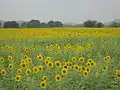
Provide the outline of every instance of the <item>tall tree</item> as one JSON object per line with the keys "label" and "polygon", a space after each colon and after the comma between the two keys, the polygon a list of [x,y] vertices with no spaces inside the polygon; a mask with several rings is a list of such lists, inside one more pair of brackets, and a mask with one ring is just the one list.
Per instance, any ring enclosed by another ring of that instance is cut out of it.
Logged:
{"label": "tall tree", "polygon": [[25,22],[21,24],[21,28],[27,28],[27,22]]}
{"label": "tall tree", "polygon": [[98,22],[96,25],[96,27],[100,27],[98,28],[103,27],[104,27],[104,24],[102,22]]}
{"label": "tall tree", "polygon": [[84,22],[84,27],[96,27],[96,25],[97,21],[94,21],[88,20]]}
{"label": "tall tree", "polygon": [[48,22],[48,26],[51,27],[55,27],[55,25],[54,20],[53,22],[52,20]]}
{"label": "tall tree", "polygon": [[19,24],[15,21],[7,21],[5,22],[3,27],[6,28],[19,28]]}
{"label": "tall tree", "polygon": [[0,29],[2,25],[0,21]]}
{"label": "tall tree", "polygon": [[55,23],[55,27],[63,27],[63,26],[62,22],[58,21],[53,22]]}
{"label": "tall tree", "polygon": [[39,28],[40,26],[40,21],[38,20],[32,20],[28,22],[27,25],[28,28]]}

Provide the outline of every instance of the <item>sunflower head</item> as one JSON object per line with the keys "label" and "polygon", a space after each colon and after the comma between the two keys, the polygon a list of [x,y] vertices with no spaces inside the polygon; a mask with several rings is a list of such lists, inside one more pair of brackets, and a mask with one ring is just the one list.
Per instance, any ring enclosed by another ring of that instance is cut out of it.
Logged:
{"label": "sunflower head", "polygon": [[9,64],[8,67],[10,69],[14,68],[13,67],[13,64]]}
{"label": "sunflower head", "polygon": [[76,62],[77,61],[76,57],[72,57],[72,62]]}
{"label": "sunflower head", "polygon": [[66,65],[63,66],[65,67],[63,68],[68,69],[68,66]]}
{"label": "sunflower head", "polygon": [[21,74],[22,70],[21,72],[21,69],[17,69],[17,74]]}
{"label": "sunflower head", "polygon": [[26,75],[30,75],[31,71],[32,73],[31,69],[26,69]]}
{"label": "sunflower head", "polygon": [[82,57],[80,58],[79,59],[80,62],[84,62],[86,60]]}
{"label": "sunflower head", "polygon": [[93,60],[90,64],[92,65],[89,66],[96,66],[96,62],[94,61]]}
{"label": "sunflower head", "polygon": [[75,65],[73,66],[74,70],[78,70],[79,68],[79,66],[77,65]]}
{"label": "sunflower head", "polygon": [[43,88],[47,87],[46,86],[46,82],[45,81],[41,81],[40,83],[40,87]]}
{"label": "sunflower head", "polygon": [[25,53],[26,52],[29,52],[31,50],[28,48],[24,48]]}
{"label": "sunflower head", "polygon": [[88,61],[86,64],[87,67],[90,67],[91,65],[90,61],[89,63]]}
{"label": "sunflower head", "polygon": [[47,80],[47,76],[44,76],[43,75],[42,80],[46,81]]}
{"label": "sunflower head", "polygon": [[43,58],[42,54],[41,54],[37,56],[37,60],[41,60],[39,61],[43,60]]}
{"label": "sunflower head", "polygon": [[38,69],[35,65],[33,68],[33,72],[36,73],[38,72]]}
{"label": "sunflower head", "polygon": [[61,67],[61,62],[59,61],[55,61],[55,66],[57,67]]}
{"label": "sunflower head", "polygon": [[51,57],[47,57],[46,60],[51,61]]}
{"label": "sunflower head", "polygon": [[27,58],[27,61],[28,63],[32,63],[32,59],[31,58]]}
{"label": "sunflower head", "polygon": [[49,62],[48,65],[49,68],[53,68],[53,63],[51,62]]}
{"label": "sunflower head", "polygon": [[39,72],[42,72],[43,71],[43,67],[44,66],[40,65],[38,67]]}
{"label": "sunflower head", "polygon": [[83,74],[84,77],[87,77],[88,76],[88,72],[86,71],[84,71]]}
{"label": "sunflower head", "polygon": [[27,66],[27,63],[23,62],[25,63],[21,63],[21,67],[24,68],[28,67]]}
{"label": "sunflower head", "polygon": [[0,58],[0,62],[4,62],[4,58]]}
{"label": "sunflower head", "polygon": [[86,66],[85,71],[90,72],[90,68],[88,66],[87,68]]}
{"label": "sunflower head", "polygon": [[82,66],[79,66],[78,69],[80,71],[82,71]]}
{"label": "sunflower head", "polygon": [[116,76],[119,80],[120,78],[120,70],[116,70]]}
{"label": "sunflower head", "polygon": [[45,60],[45,63],[47,66],[50,61],[49,60]]}
{"label": "sunflower head", "polygon": [[8,56],[8,59],[9,61],[13,61],[14,60],[12,56]]}
{"label": "sunflower head", "polygon": [[60,75],[56,75],[55,78],[55,80],[58,81],[56,82],[61,81],[61,79],[62,79]]}
{"label": "sunflower head", "polygon": [[5,69],[2,69],[0,73],[2,74],[0,75],[6,75],[7,73]]}
{"label": "sunflower head", "polygon": [[95,72],[95,76],[98,77],[99,73],[97,72]]}
{"label": "sunflower head", "polygon": [[108,67],[107,66],[103,66],[102,69],[102,71],[107,71],[108,69]]}
{"label": "sunflower head", "polygon": [[22,76],[18,75],[15,77],[16,81],[20,81],[21,79],[21,77]]}
{"label": "sunflower head", "polygon": [[68,71],[67,69],[62,69],[61,72],[62,75],[67,75]]}

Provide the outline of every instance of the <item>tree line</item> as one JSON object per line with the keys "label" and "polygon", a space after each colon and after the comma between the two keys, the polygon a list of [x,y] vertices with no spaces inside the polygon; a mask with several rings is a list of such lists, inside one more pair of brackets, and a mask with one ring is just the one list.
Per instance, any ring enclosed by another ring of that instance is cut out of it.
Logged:
{"label": "tree line", "polygon": [[[3,23],[3,27],[1,21],[0,23],[0,27],[7,28],[42,28],[57,27],[65,27],[65,25],[60,21],[52,21],[52,20],[46,23],[45,22],[41,22],[38,20],[29,20],[31,21],[20,23],[22,24],[17,23],[17,21],[6,21]],[[82,27],[91,27],[89,28],[96,27],[101,28],[105,26],[103,22],[99,22],[94,20],[89,20],[85,21],[82,25],[84,25]],[[116,21],[118,22],[114,21],[107,27],[120,27],[120,21]],[[77,27],[81,27],[82,26],[78,25]],[[73,27],[75,27],[74,25]]]}

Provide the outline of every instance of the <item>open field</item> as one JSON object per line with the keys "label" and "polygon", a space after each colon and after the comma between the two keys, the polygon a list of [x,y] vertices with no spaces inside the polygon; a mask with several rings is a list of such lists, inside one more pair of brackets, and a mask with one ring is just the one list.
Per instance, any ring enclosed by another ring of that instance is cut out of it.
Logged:
{"label": "open field", "polygon": [[53,28],[27,29],[29,28],[21,29],[23,28],[15,29],[10,28],[8,29],[0,29],[0,90],[43,90],[41,89],[48,90],[119,90],[120,86],[120,28]]}

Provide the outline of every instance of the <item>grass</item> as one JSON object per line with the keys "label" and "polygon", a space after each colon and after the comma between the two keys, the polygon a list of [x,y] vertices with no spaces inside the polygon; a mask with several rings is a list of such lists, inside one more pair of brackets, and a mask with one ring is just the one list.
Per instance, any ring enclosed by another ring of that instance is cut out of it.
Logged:
{"label": "grass", "polygon": [[[0,35],[2,35],[2,37],[0,37],[0,48],[1,46],[0,53],[0,90],[43,90],[41,89],[48,90],[103,90],[119,90],[120,84],[119,82],[120,78],[120,42],[120,38],[119,34],[120,32],[119,28],[101,28],[103,29],[95,28],[90,28],[92,29],[86,28],[53,28],[55,29],[49,28],[51,29],[1,29]],[[62,66],[56,66],[55,62],[60,62],[58,63]],[[65,69],[66,70],[67,70],[66,74],[65,74],[61,71]],[[39,69],[40,65],[43,66],[43,70]],[[20,69],[22,73],[17,73],[18,69]],[[57,74],[62,79],[57,78],[56,80],[56,78]],[[44,83],[45,86],[41,86],[40,83]],[[48,65],[44,62],[48,60]],[[30,72],[26,73],[29,68]],[[52,65],[51,67],[49,63],[53,64],[53,67]],[[46,79],[42,79],[45,75]],[[83,61],[80,61],[82,57]],[[89,62],[90,66],[87,66]],[[91,71],[87,71],[87,67],[89,70]],[[28,61],[30,58],[31,62]],[[13,68],[9,67],[12,66],[13,64]],[[23,67],[24,65],[25,63],[25,67]],[[11,58],[8,57],[13,57]],[[51,60],[48,59],[50,58]]]}

